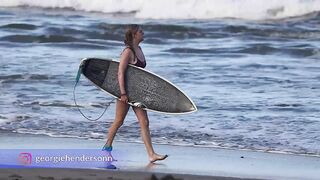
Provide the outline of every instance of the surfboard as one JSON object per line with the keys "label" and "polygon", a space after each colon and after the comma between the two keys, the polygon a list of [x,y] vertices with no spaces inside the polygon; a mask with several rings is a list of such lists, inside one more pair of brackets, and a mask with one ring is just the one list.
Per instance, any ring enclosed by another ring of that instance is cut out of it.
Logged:
{"label": "surfboard", "polygon": [[[172,83],[156,74],[139,67],[134,66],[129,64],[125,73],[126,91],[129,100],[128,104],[148,110],[165,113],[171,113],[175,114],[195,112],[197,108],[193,101],[180,89]],[[90,58],[86,58],[81,61],[80,68],[83,75],[95,85],[102,90],[119,99],[120,97],[120,90],[118,82],[118,72],[119,62],[110,59]]]}

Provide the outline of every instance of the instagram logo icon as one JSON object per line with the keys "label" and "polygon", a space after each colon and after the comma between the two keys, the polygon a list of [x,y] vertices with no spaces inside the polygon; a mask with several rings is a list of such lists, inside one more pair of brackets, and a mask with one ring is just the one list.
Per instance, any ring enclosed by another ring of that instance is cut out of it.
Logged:
{"label": "instagram logo icon", "polygon": [[31,153],[27,153],[23,152],[24,153],[20,153],[18,157],[18,161],[20,164],[27,165],[31,164],[32,160],[32,156]]}

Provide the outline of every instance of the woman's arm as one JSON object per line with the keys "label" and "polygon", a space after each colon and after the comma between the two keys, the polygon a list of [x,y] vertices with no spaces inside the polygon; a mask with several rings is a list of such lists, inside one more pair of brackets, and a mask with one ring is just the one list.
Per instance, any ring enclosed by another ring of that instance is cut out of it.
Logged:
{"label": "woman's arm", "polygon": [[[127,95],[126,97],[125,80],[125,73],[128,65],[131,59],[132,55],[132,54],[131,50],[127,48],[127,49],[124,50],[122,54],[121,54],[119,67],[118,72],[118,79],[120,90],[121,97],[120,97],[122,101],[123,101],[127,102],[128,100]],[[124,98],[121,96],[125,96]]]}

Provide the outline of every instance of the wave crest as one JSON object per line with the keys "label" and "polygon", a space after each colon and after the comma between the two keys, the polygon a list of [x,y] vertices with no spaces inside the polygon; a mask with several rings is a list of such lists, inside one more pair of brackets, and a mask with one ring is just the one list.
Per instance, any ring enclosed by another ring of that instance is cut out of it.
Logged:
{"label": "wave crest", "polygon": [[54,0],[40,1],[18,0],[12,0],[8,1],[0,2],[0,6],[5,7],[12,7],[23,6],[47,8],[64,8],[90,12],[95,12],[123,14],[133,15],[138,18],[165,19],[203,19],[226,18],[255,19],[253,20],[276,19],[281,19],[291,17],[296,17],[320,11],[320,0],[284,0],[280,1],[276,0],[263,0],[259,1],[253,0],[217,0],[213,1],[207,0],[200,1],[194,0],[187,0],[183,1],[179,0],[155,0],[151,1],[135,0],[124,0],[120,1],[106,0],[93,0],[89,1],[85,0]]}

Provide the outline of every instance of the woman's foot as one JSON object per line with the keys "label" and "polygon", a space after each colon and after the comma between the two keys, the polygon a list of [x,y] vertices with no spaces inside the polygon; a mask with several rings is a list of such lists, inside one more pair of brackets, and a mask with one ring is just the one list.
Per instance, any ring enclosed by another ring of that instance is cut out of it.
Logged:
{"label": "woman's foot", "polygon": [[160,155],[155,153],[155,154],[152,155],[149,159],[150,162],[153,163],[157,161],[160,161],[165,159],[169,156],[167,155]]}

